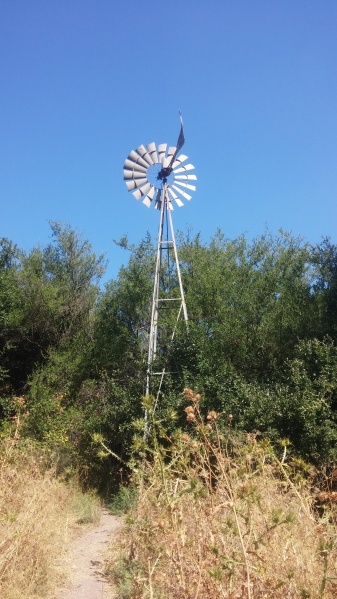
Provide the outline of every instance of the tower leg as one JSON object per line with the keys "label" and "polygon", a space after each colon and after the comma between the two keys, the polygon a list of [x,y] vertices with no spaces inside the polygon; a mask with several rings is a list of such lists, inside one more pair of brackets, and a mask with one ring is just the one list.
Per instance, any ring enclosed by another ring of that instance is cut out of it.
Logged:
{"label": "tower leg", "polygon": [[[184,293],[174,231],[170,203],[167,190],[167,184],[165,181],[161,198],[161,209],[158,236],[154,285],[152,302],[148,354],[146,382],[146,395],[154,394],[156,398],[154,409],[157,403],[166,371],[164,367],[160,372],[153,372],[153,363],[156,357],[158,348],[158,326],[160,326],[160,307],[165,303],[170,303],[177,306],[177,316],[176,321],[170,336],[170,341],[173,341],[176,331],[178,323],[182,314],[187,326],[188,318],[187,310]],[[171,248],[173,252],[180,293],[180,297],[169,297],[166,290],[165,297],[161,295],[160,282],[168,266],[169,260],[163,261],[163,253],[167,250],[167,259]],[[154,392],[153,378],[156,374],[159,378],[159,382]],[[146,438],[147,432],[147,419],[148,415],[146,410],[145,415],[145,430],[144,435]],[[165,225],[168,231],[165,240],[164,238]]]}
{"label": "tower leg", "polygon": [[158,324],[158,308],[159,292],[162,257],[163,236],[164,226],[165,204],[164,197],[161,203],[160,221],[158,233],[157,251],[153,295],[152,300],[151,317],[149,341],[148,354],[146,388],[146,395],[150,395],[151,371],[151,365],[156,356],[157,346]]}

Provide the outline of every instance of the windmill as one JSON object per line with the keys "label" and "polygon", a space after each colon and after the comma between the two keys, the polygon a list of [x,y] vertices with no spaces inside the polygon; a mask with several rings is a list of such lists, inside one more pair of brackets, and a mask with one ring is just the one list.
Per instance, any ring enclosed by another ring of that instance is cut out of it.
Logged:
{"label": "windmill", "polygon": [[[153,375],[160,375],[156,400],[157,402],[165,373],[165,367],[158,372],[153,372],[153,364],[160,349],[160,341],[158,330],[162,310],[166,308],[175,309],[176,318],[169,338],[173,341],[179,320],[183,317],[187,325],[188,317],[183,288],[172,219],[173,202],[179,207],[183,206],[183,199],[188,200],[192,197],[189,192],[197,190],[192,182],[197,179],[196,175],[189,172],[194,170],[194,166],[190,163],[186,164],[188,156],[179,153],[185,141],[182,117],[179,112],[181,127],[177,145],[168,147],[166,143],[157,145],[153,142],[145,146],[141,145],[130,153],[124,164],[124,177],[128,190],[131,191],[136,200],[141,200],[149,208],[153,205],[160,213],[154,284],[152,300],[150,331],[149,336],[146,387],[146,395],[150,395],[151,383]],[[172,268],[172,259],[174,260],[179,290],[179,296],[175,293],[171,295],[168,286],[162,286],[161,281],[169,279]]]}

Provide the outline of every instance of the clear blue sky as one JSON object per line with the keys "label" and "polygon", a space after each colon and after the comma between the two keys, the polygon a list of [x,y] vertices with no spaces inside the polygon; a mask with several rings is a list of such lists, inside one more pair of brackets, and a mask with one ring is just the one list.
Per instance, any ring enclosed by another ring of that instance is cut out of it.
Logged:
{"label": "clear blue sky", "polygon": [[25,249],[50,241],[49,219],[68,223],[84,235],[98,252],[105,252],[109,262],[107,277],[114,277],[126,255],[111,242],[127,233],[131,242],[138,242],[148,230],[156,238],[159,213],[136,201],[123,183],[123,162],[131,150],[150,141],[175,145],[179,131],[178,109],[183,113],[186,140],[184,151],[196,167],[197,189],[191,201],[173,213],[175,229],[191,229],[207,241],[219,226],[230,239],[246,231],[250,238],[262,233],[267,225],[273,233],[280,227],[315,243],[327,234],[336,243],[337,197],[337,0],[173,0],[169,2],[98,0],[0,0],[0,236],[8,237]]}

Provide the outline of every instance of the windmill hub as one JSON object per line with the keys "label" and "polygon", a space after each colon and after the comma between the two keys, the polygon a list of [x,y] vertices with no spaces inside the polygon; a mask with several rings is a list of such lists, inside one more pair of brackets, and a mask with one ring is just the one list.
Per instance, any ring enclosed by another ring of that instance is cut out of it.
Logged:
{"label": "windmill hub", "polygon": [[174,170],[170,167],[166,167],[168,168],[162,168],[160,172],[158,173],[157,180],[160,180],[164,182],[164,184],[167,180],[167,179],[172,172]]}
{"label": "windmill hub", "polygon": [[163,173],[164,169],[162,163],[156,163],[148,167],[146,174],[147,179],[150,184],[153,185],[156,190],[162,190],[164,184],[172,185],[174,181],[174,174],[172,168],[170,173],[168,169],[166,169],[166,173]]}

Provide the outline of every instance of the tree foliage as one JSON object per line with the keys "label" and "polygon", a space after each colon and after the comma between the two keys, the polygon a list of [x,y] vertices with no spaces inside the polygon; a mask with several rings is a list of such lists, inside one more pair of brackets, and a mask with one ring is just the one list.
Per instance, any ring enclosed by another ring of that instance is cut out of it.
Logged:
{"label": "tree foliage", "polygon": [[[157,363],[171,373],[166,376],[158,408],[163,417],[181,404],[183,386],[196,388],[204,395],[204,408],[231,413],[234,425],[243,430],[257,430],[275,440],[286,436],[293,445],[293,451],[316,461],[334,461],[336,436],[337,367],[337,248],[327,238],[315,247],[281,230],[277,236],[267,232],[250,242],[244,235],[229,241],[219,229],[209,243],[202,242],[201,235],[179,234],[179,255],[189,317],[189,331],[183,326],[179,327],[173,344],[164,344]],[[134,421],[142,417],[141,397],[144,393],[155,249],[149,235],[137,246],[130,246],[126,237],[116,242],[131,254],[116,278],[100,289],[99,284],[105,265],[103,256],[96,256],[90,244],[68,226],[51,222],[51,241],[45,248],[37,247],[25,254],[7,239],[0,239],[0,394],[4,417],[10,415],[16,403],[10,399],[24,393],[29,411],[25,424],[26,434],[67,449],[82,469],[101,482],[116,464],[100,461],[92,442],[93,433],[103,434],[113,451],[125,457],[130,450]],[[172,420],[171,427],[185,424]],[[173,290],[179,284],[172,276]]]}

